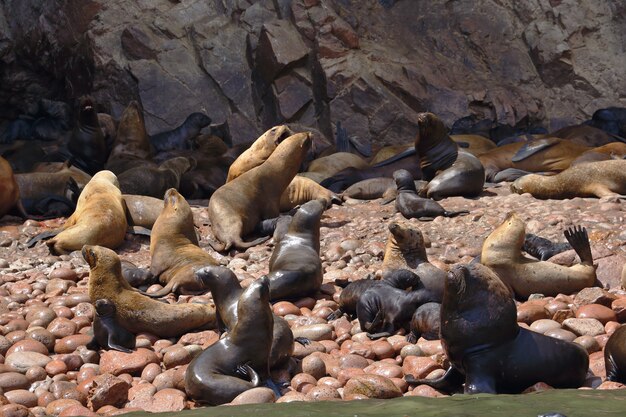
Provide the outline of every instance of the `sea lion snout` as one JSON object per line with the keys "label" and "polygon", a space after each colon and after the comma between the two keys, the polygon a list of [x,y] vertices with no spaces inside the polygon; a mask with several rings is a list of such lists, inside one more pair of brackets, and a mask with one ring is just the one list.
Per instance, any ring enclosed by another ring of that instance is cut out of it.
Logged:
{"label": "sea lion snout", "polygon": [[98,315],[101,317],[106,317],[114,315],[116,311],[116,306],[111,300],[107,299],[98,299],[95,303],[95,307]]}
{"label": "sea lion snout", "polygon": [[465,291],[466,285],[465,279],[468,269],[465,265],[456,265],[450,269],[446,277],[445,287],[445,291],[448,292],[452,291],[457,294],[461,294]]}
{"label": "sea lion snout", "polygon": [[93,250],[93,246],[89,245],[84,245],[81,251],[81,253],[84,259],[89,265],[93,269],[96,265],[97,261],[95,253]]}

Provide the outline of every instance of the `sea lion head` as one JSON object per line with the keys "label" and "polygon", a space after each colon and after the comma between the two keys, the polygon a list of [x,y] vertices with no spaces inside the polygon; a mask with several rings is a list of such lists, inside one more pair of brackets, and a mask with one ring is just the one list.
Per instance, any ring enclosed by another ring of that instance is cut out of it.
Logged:
{"label": "sea lion head", "polygon": [[447,134],[447,129],[442,120],[433,113],[425,112],[417,115],[418,127],[418,133],[415,141],[416,145],[423,141],[433,142],[445,137]]}
{"label": "sea lion head", "polygon": [[110,317],[116,314],[116,307],[114,303],[108,299],[97,299],[95,305],[96,311],[99,317]]}
{"label": "sea lion head", "polygon": [[159,169],[169,169],[173,171],[180,176],[181,175],[195,168],[196,164],[196,160],[193,158],[189,158],[180,156],[178,157],[171,158],[165,161],[160,164]]}
{"label": "sea lion head", "polygon": [[112,250],[102,246],[92,245],[84,245],[81,251],[83,257],[90,267],[92,271],[97,270],[111,270],[117,267],[121,276],[121,263],[117,254]]}
{"label": "sea lion head", "polygon": [[100,182],[107,182],[112,184],[119,188],[119,183],[117,177],[113,172],[106,170],[102,170],[98,172],[92,177],[91,181]]}
{"label": "sea lion head", "polygon": [[79,117],[78,117],[80,124],[84,126],[99,127],[99,123],[95,107],[93,98],[89,96],[84,96],[79,99]]}
{"label": "sea lion head", "polygon": [[459,297],[463,297],[464,294],[467,288],[467,282],[466,280],[469,275],[468,268],[464,265],[455,265],[447,273],[445,282],[444,286],[444,290],[448,296]]}
{"label": "sea lion head", "polygon": [[229,269],[221,266],[210,265],[197,269],[195,272],[195,278],[201,282],[203,287],[210,288],[212,292],[216,284],[221,285],[227,284],[230,282],[238,282],[238,280],[234,273]]}
{"label": "sea lion head", "polygon": [[534,180],[535,182],[538,175],[534,174],[530,174],[519,178],[513,182],[510,186],[510,191],[519,194],[527,193],[525,192],[530,192],[530,188],[529,186]]}
{"label": "sea lion head", "polygon": [[291,231],[309,231],[316,228],[319,229],[319,224],[321,217],[326,205],[326,201],[321,199],[315,199],[307,202],[299,207],[292,219],[289,229]]}
{"label": "sea lion head", "polygon": [[408,190],[412,191],[416,191],[414,180],[410,172],[404,169],[400,169],[393,172],[393,178],[396,183],[397,189],[400,191]]}
{"label": "sea lion head", "polygon": [[406,222],[393,222],[389,224],[388,228],[398,246],[403,249],[412,248],[425,248],[425,243],[422,232],[420,230]]}
{"label": "sea lion head", "polygon": [[186,118],[185,123],[186,125],[190,125],[198,128],[202,128],[212,123],[212,119],[203,113],[199,112],[194,112]]}
{"label": "sea lion head", "polygon": [[170,210],[176,212],[181,208],[183,200],[186,202],[180,193],[174,188],[169,188],[166,192],[164,196],[164,209]]}
{"label": "sea lion head", "polygon": [[260,138],[260,143],[264,145],[264,147],[269,148],[275,149],[281,142],[296,133],[287,126],[283,125],[273,127],[265,132]]}

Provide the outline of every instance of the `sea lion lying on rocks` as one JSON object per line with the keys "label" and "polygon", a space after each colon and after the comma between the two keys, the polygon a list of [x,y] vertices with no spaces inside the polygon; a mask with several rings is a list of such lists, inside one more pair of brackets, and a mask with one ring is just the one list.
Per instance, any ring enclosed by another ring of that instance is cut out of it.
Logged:
{"label": "sea lion lying on rocks", "polygon": [[0,157],[0,217],[4,216],[7,213],[14,208],[22,207],[21,211],[25,214],[24,210],[20,202],[20,196],[19,187],[11,166],[6,159]]}
{"label": "sea lion lying on rocks", "polygon": [[173,188],[178,189],[182,175],[195,167],[195,160],[184,157],[176,157],[163,162],[159,166],[147,165],[138,166],[125,171],[118,176],[121,191],[125,194],[136,195],[143,195],[157,198],[161,198],[168,189]]}

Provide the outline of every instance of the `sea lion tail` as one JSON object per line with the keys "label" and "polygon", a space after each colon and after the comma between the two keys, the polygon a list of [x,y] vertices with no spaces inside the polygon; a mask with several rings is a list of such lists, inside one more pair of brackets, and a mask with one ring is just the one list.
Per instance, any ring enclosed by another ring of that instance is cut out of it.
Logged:
{"label": "sea lion tail", "polygon": [[176,284],[174,280],[172,280],[164,287],[162,289],[152,293],[148,293],[141,291],[137,291],[143,295],[153,298],[158,298],[163,297],[171,293],[171,292],[175,292],[176,290],[175,286]]}
{"label": "sea lion tail", "polygon": [[580,259],[582,264],[589,265],[593,265],[593,259],[588,236],[586,228],[579,226],[575,226],[566,230],[565,230],[564,234],[567,240],[572,247],[576,252]]}
{"label": "sea lion tail", "polygon": [[270,239],[271,236],[264,236],[248,242],[246,242],[239,238],[234,242],[233,241],[233,246],[234,246],[239,249],[246,249],[260,244]]}
{"label": "sea lion tail", "polygon": [[54,229],[56,230],[51,230],[43,232],[33,237],[29,240],[26,242],[26,246],[29,248],[33,247],[37,242],[48,239],[54,237],[60,233],[62,229]]}
{"label": "sea lion tail", "polygon": [[461,215],[465,215],[469,214],[469,211],[467,210],[462,210],[458,211],[444,211],[444,216],[447,217],[455,217]]}

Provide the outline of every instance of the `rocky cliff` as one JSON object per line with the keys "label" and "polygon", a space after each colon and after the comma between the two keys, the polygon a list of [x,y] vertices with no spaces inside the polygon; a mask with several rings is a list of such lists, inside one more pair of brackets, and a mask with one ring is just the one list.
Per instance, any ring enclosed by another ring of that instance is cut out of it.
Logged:
{"label": "rocky cliff", "polygon": [[189,112],[204,111],[217,123],[227,121],[235,143],[252,139],[268,126],[287,121],[316,127],[331,136],[336,122],[341,121],[351,135],[381,143],[398,143],[414,137],[416,113],[423,111],[437,112],[449,125],[461,118],[471,123],[482,120],[518,127],[539,124],[551,128],[586,119],[599,107],[626,106],[626,50],[626,3],[609,0],[480,0],[476,1],[412,0],[257,0],[3,0],[0,4],[0,119],[9,120],[25,112],[41,97],[68,101],[90,92],[105,110],[118,117],[130,99],[141,99],[150,134],[181,124]]}

